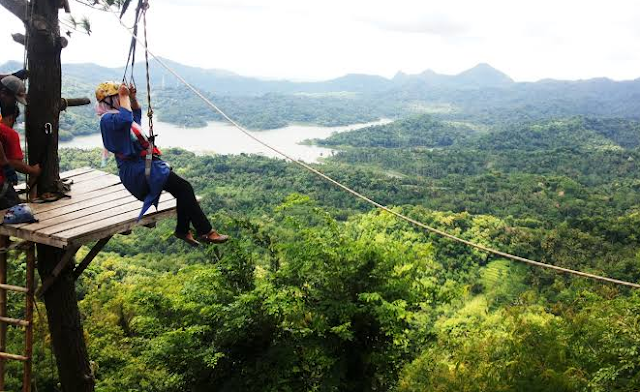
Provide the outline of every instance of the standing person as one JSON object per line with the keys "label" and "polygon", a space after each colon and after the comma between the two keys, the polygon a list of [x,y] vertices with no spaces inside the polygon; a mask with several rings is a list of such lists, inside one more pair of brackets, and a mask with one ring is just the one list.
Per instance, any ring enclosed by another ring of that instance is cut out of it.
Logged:
{"label": "standing person", "polygon": [[[150,178],[145,177],[145,161],[149,142],[142,132],[140,124],[142,114],[140,105],[137,100],[135,86],[128,87],[124,84],[119,85],[114,82],[106,82],[99,85],[96,90],[97,105],[95,110],[100,117],[100,127],[105,148],[115,155],[121,181],[127,190],[138,199],[144,202],[139,218],[153,205],[157,206],[162,189],[170,192],[177,200],[177,222],[174,235],[193,246],[199,245],[199,241],[207,243],[224,243],[230,238],[226,235],[221,235],[214,230],[198,204],[191,184],[174,173],[166,162],[159,158],[161,153],[157,148],[153,148],[153,156]],[[189,229],[192,222],[198,236],[197,241]]]}
{"label": "standing person", "polygon": [[0,106],[5,106],[12,107],[15,105],[16,101],[24,105],[27,105],[26,94],[26,88],[23,81],[18,77],[14,75],[10,75],[6,76],[0,75]]}
{"label": "standing person", "polygon": [[0,163],[3,169],[0,173],[0,209],[5,209],[13,206],[19,203],[19,199],[13,187],[17,182],[16,170],[22,173],[36,177],[41,174],[41,169],[38,164],[31,166],[25,163],[19,135],[13,128],[16,121],[20,114],[19,107],[15,104],[13,105],[3,104],[0,110],[2,117],[0,124],[0,145],[2,152],[0,159]]}

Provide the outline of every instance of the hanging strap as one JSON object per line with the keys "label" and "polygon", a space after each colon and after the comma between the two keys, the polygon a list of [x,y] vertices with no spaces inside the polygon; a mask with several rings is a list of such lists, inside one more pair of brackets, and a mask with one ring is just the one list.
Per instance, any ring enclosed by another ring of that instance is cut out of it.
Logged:
{"label": "hanging strap", "polygon": [[[129,82],[135,86],[134,71],[136,55],[137,40],[134,38],[132,38],[128,56],[124,72],[123,79],[123,83],[127,83],[127,73],[130,68],[130,75]],[[133,27],[133,33],[136,37],[138,34],[138,26],[142,12],[145,8],[146,0],[139,0],[139,2],[135,12],[135,21]]]}
{"label": "hanging strap", "polygon": [[153,112],[151,95],[150,76],[149,56],[147,32],[147,23],[146,14],[149,7],[148,1],[145,0],[143,5],[142,14],[144,30],[145,61],[146,69],[147,95],[147,115],[149,123],[149,131],[147,152],[145,164],[145,175],[148,181],[149,181],[151,173],[151,168],[153,156],[155,152],[155,139],[153,119]]}

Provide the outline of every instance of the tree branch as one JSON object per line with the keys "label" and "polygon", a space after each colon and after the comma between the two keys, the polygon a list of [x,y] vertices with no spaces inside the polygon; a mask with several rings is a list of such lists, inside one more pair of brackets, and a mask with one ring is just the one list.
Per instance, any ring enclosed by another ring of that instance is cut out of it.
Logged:
{"label": "tree branch", "polygon": [[26,41],[24,34],[18,33],[12,35],[13,40],[18,43],[24,46]]}
{"label": "tree branch", "polygon": [[26,0],[0,0],[0,5],[2,6],[12,13],[17,17],[24,22],[26,22],[27,7],[28,7]]}

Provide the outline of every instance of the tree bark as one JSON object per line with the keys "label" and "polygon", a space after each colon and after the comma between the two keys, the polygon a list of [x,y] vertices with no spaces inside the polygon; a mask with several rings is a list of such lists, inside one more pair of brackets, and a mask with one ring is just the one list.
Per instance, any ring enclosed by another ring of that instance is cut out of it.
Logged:
{"label": "tree bark", "polygon": [[[61,69],[60,54],[62,47],[60,38],[58,18],[59,0],[40,0],[31,2],[33,8],[32,19],[25,21],[28,36],[27,45],[30,70],[26,127],[26,135],[29,146],[28,151],[30,164],[41,163],[43,173],[37,181],[38,194],[57,190],[59,175],[58,148],[58,128],[61,103]],[[56,282],[45,294],[45,301],[50,329],[62,390],[66,392],[94,392],[94,379],[90,368],[75,288],[75,282],[71,269],[65,269],[58,278]],[[38,270],[42,281],[49,276],[64,254],[63,250],[43,245],[38,245]],[[13,2],[17,0],[0,0],[3,5],[8,1]]]}
{"label": "tree bark", "polygon": [[[45,294],[45,302],[53,346],[61,385],[64,392],[93,392],[95,383],[88,358],[77,300],[75,288],[75,281],[71,268],[66,268]],[[65,251],[48,246],[38,245],[38,269],[41,277],[48,277]]]}
{"label": "tree bark", "polygon": [[15,15],[15,16],[24,21],[26,17],[27,11],[26,13],[27,2],[24,0],[0,0],[0,5],[1,5]]}

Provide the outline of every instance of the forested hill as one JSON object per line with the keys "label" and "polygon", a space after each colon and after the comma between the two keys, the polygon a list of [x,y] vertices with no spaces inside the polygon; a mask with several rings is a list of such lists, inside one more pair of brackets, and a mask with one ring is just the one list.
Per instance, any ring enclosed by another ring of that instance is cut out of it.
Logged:
{"label": "forested hill", "polygon": [[640,122],[635,120],[586,117],[557,118],[552,120],[531,121],[523,123],[507,123],[494,127],[490,130],[469,124],[436,120],[430,115],[418,115],[383,125],[374,126],[358,130],[335,134],[326,139],[318,141],[319,145],[333,146],[401,148],[414,147],[441,148],[447,147],[472,148],[482,150],[516,150],[529,151],[550,149],[632,149],[640,146]]}
{"label": "forested hill", "polygon": [[[233,235],[228,244],[198,252],[172,238],[173,222],[162,222],[155,230],[141,229],[126,237],[116,236],[77,283],[90,352],[99,392],[134,390],[159,392],[244,391],[305,391],[309,390],[415,392],[431,391],[622,392],[639,390],[640,294],[623,288],[560,275],[495,258],[423,232],[387,214],[377,212],[311,174],[288,162],[256,156],[200,156],[181,150],[167,150],[164,155],[178,173],[191,180],[216,228]],[[513,147],[488,151],[469,148],[354,148],[321,166],[325,173],[414,218],[467,239],[553,264],[636,282],[640,281],[639,224],[640,152],[636,149],[530,150]],[[99,164],[99,151],[62,150],[62,169]],[[55,390],[55,375],[38,371],[38,385],[44,390]],[[410,127],[444,129],[434,119],[402,123],[406,133]],[[48,363],[47,346],[36,345],[38,363]],[[555,122],[579,133],[582,129],[570,119]],[[536,124],[551,136],[555,124]],[[19,350],[21,339],[12,339],[10,349]],[[560,137],[572,139],[573,132],[559,132]],[[117,170],[112,160],[107,170]]]}
{"label": "forested hill", "polygon": [[[190,181],[214,227],[232,238],[223,246],[192,248],[173,237],[175,221],[164,220],[154,229],[140,228],[125,236],[114,236],[76,283],[97,392],[143,391],[148,392],[296,392],[301,391],[460,392],[627,392],[640,390],[640,291],[551,272],[494,257],[414,227],[364,203],[293,163],[254,155],[202,156],[180,149],[162,150],[175,172]],[[638,82],[615,83],[610,81],[518,83],[484,65],[464,77],[485,77],[489,86],[465,85],[451,88],[450,80],[429,72],[416,76],[399,75],[392,81],[376,78],[369,93],[314,94],[208,95],[244,123],[260,125],[296,121],[354,121],[384,113],[401,118],[388,125],[335,135],[324,143],[345,148],[315,167],[335,179],[412,218],[476,243],[549,264],[640,283],[640,122],[632,116]],[[183,89],[167,86],[154,90],[160,118],[198,123],[212,118],[209,110]],[[35,382],[41,391],[58,391],[45,316],[38,317],[34,350]],[[101,151],[60,149],[60,170],[101,165]],[[79,133],[85,120],[96,130],[95,116],[71,110],[62,118],[68,130]],[[92,95],[94,80],[64,77],[65,94]],[[9,329],[7,352],[19,352],[25,347],[20,329]],[[11,257],[11,281],[24,281],[24,259]],[[20,390],[17,362],[8,377],[6,390]],[[24,314],[24,301],[7,301],[10,315]],[[93,78],[120,79],[113,71],[99,68]],[[103,170],[118,173],[113,157]],[[382,93],[375,83],[398,85]]]}
{"label": "forested hill", "polygon": [[[440,75],[430,70],[416,75],[398,74],[392,79],[368,75],[349,75],[329,81],[301,83],[288,81],[274,81],[245,77],[226,71],[195,68],[165,60],[173,67],[246,127],[257,130],[278,128],[295,122],[325,125],[342,125],[372,121],[381,118],[399,118],[427,112],[439,120],[462,121],[493,127],[508,122],[531,121],[570,116],[589,116],[636,119],[640,118],[640,80],[618,82],[607,79],[595,79],[580,81],[561,81],[545,80],[534,83],[516,83],[508,76],[484,63],[457,75]],[[154,62],[151,72],[152,84],[160,120],[184,126],[205,126],[207,121],[221,119],[178,84],[175,78]],[[91,96],[96,85],[103,80],[121,80],[123,69],[106,68],[91,64],[65,64],[63,68],[63,88],[65,94]],[[69,110],[62,118],[62,139],[97,131],[91,108]],[[14,70],[20,67],[18,62],[1,65],[0,70]],[[141,63],[136,68],[137,80],[145,80]]]}
{"label": "forested hill", "polygon": [[326,146],[380,147],[388,148],[409,147],[444,147],[457,144],[477,133],[474,129],[466,125],[435,120],[431,115],[419,115],[389,123],[385,125],[368,127],[363,129],[335,134],[326,139],[317,141],[320,144]]}

